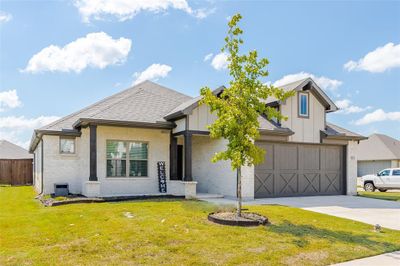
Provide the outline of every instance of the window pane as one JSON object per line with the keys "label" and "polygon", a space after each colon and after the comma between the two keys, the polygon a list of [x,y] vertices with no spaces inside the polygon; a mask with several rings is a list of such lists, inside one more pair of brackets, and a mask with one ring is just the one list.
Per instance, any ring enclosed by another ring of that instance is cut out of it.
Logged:
{"label": "window pane", "polygon": [[60,153],[75,153],[75,139],[67,138],[60,138]]}
{"label": "window pane", "polygon": [[147,176],[147,161],[143,161],[143,160],[140,161],[130,160],[130,168],[129,175],[132,176],[139,176],[137,177],[143,176]]}
{"label": "window pane", "polygon": [[107,148],[106,146],[107,152],[106,150],[107,155],[107,159],[126,159],[126,145],[124,142],[120,141],[107,141]]}
{"label": "window pane", "polygon": [[391,175],[396,176],[400,176],[400,170],[393,170],[393,174]]}
{"label": "window pane", "polygon": [[110,177],[117,177],[126,176],[126,160],[107,160],[107,176]]}
{"label": "window pane", "polygon": [[129,158],[131,159],[146,160],[148,155],[148,147],[147,143],[133,142],[131,143],[129,143]]}
{"label": "window pane", "polygon": [[301,115],[307,115],[307,95],[301,95],[300,99],[301,103],[301,107],[300,112]]}
{"label": "window pane", "polygon": [[381,176],[388,176],[390,172],[390,170],[385,170],[381,172],[380,175]]}

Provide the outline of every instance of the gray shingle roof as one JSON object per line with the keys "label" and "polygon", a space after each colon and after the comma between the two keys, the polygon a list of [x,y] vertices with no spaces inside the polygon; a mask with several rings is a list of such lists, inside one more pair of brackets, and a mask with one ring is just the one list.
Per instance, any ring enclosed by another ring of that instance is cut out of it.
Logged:
{"label": "gray shingle roof", "polygon": [[357,149],[357,154],[358,160],[400,160],[400,140],[395,139],[383,134],[374,134],[370,136],[369,135],[368,140],[361,141]]}
{"label": "gray shingle roof", "polygon": [[326,130],[323,132],[329,137],[342,137],[358,139],[366,139],[365,137],[359,134],[343,128],[331,123],[327,122],[326,125]]}
{"label": "gray shingle roof", "polygon": [[0,140],[0,159],[29,159],[33,158],[33,155],[23,148],[8,141],[4,140]]}
{"label": "gray shingle roof", "polygon": [[134,122],[155,123],[161,121],[165,121],[163,117],[169,112],[177,106],[192,99],[191,97],[149,81],[145,81],[130,88],[106,98],[79,111],[58,120],[48,125],[41,128],[41,130],[53,130],[72,129],[72,125],[80,118],[85,118]]}

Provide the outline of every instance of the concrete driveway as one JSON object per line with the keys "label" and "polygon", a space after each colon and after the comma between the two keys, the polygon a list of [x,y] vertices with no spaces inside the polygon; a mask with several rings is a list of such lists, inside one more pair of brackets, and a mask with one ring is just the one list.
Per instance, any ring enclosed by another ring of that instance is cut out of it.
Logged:
{"label": "concrete driveway", "polygon": [[[321,196],[299,197],[274,198],[266,199],[258,199],[251,201],[244,202],[244,205],[253,205],[276,204],[301,208],[307,210],[326,214],[362,222],[373,225],[378,224],[384,227],[397,230],[400,230],[400,203],[392,201],[380,200],[354,196],[343,196]],[[203,199],[207,201],[219,204],[235,204],[235,200],[223,198],[215,198],[213,199]]]}

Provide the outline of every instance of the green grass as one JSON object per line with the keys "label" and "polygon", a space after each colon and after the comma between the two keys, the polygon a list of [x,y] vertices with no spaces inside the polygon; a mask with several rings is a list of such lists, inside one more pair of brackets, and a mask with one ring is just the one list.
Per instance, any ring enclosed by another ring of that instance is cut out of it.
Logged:
{"label": "green grass", "polygon": [[[400,249],[400,232],[384,229],[382,233],[373,232],[371,225],[288,207],[280,206],[254,206],[249,209],[267,216],[273,222],[271,226],[252,228],[230,227],[213,224],[207,221],[206,215],[216,208],[212,205],[196,201],[174,200],[157,200],[110,203],[76,204],[53,207],[43,207],[38,201],[33,199],[34,193],[31,187],[0,187],[0,265],[138,265],[142,264],[199,265],[324,265],[392,251]],[[124,215],[124,211],[134,214],[131,220]]]}
{"label": "green grass", "polygon": [[399,201],[400,203],[400,192],[389,192],[391,191],[385,192],[369,192],[362,191],[358,192],[358,194],[359,196],[372,198],[386,200],[395,201]]}

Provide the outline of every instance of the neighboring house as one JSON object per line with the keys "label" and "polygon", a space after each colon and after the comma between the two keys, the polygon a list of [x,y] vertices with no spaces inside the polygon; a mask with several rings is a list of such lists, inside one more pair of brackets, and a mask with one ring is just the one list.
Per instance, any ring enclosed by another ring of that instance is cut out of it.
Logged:
{"label": "neighboring house", "polygon": [[[227,160],[211,164],[210,159],[215,153],[224,149],[226,144],[225,139],[211,139],[206,126],[215,120],[215,115],[211,114],[207,106],[199,104],[200,97],[193,98],[149,81],[145,81],[35,131],[30,148],[36,157],[35,186],[38,192],[47,194],[53,192],[54,183],[68,183],[71,192],[91,196],[149,195],[159,193],[157,162],[166,162],[167,194],[192,196],[196,193],[220,194],[229,197],[236,197],[236,175]],[[244,198],[249,199],[264,197],[311,195],[356,194],[356,157],[355,153],[358,141],[366,138],[326,122],[326,113],[333,112],[338,109],[332,101],[312,79],[308,78],[281,87],[287,90],[296,90],[296,95],[283,103],[270,98],[265,102],[289,117],[287,121],[270,121],[263,116],[259,117],[261,137],[255,143],[267,150],[264,163],[260,165],[243,168],[242,194]],[[213,92],[217,95],[223,91],[223,86]]]}
{"label": "neighboring house", "polygon": [[360,177],[364,175],[371,174],[375,174],[381,170],[388,168],[393,168],[400,167],[400,141],[383,134],[374,134],[369,136],[367,140],[360,142],[357,153],[357,175]]}
{"label": "neighboring house", "polygon": [[32,179],[33,155],[23,148],[10,142],[6,140],[0,140],[0,184],[21,185],[32,184]]}

